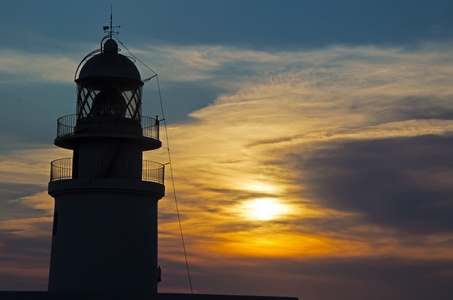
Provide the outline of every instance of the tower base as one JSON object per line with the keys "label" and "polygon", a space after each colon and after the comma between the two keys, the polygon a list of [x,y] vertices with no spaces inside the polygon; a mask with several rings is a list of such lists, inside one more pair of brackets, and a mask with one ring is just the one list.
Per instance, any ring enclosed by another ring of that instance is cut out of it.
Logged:
{"label": "tower base", "polygon": [[163,185],[151,182],[124,179],[106,178],[85,178],[54,181],[49,183],[49,192],[55,199],[55,212],[53,230],[48,292],[69,293],[75,292],[94,293],[157,293],[157,204],[163,193]]}

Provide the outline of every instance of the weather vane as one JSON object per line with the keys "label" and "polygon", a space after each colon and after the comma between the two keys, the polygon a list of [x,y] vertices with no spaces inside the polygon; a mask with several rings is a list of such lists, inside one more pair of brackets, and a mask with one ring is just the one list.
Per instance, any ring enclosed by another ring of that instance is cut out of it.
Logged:
{"label": "weather vane", "polygon": [[114,28],[119,28],[122,26],[113,26],[112,15],[112,5],[111,7],[110,24],[109,26],[103,26],[103,29],[105,33],[108,33],[110,39],[111,39],[113,34],[119,34],[119,31],[114,32]]}

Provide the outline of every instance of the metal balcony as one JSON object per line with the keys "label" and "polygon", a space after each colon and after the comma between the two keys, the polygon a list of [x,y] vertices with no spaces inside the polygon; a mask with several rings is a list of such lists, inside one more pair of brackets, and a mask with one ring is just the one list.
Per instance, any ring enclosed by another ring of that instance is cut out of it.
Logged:
{"label": "metal balcony", "polygon": [[[121,132],[121,128],[129,128],[122,123],[131,123],[136,120],[124,118],[113,118],[106,117],[102,118],[97,118],[96,126],[89,127],[85,124],[84,128],[91,133],[110,133],[114,132],[123,133],[130,133],[129,131]],[[78,118],[76,114],[68,115],[61,117],[57,120],[57,139],[77,134],[82,134],[87,131],[76,130]],[[141,116],[140,120],[141,130],[141,135],[144,137],[159,140],[159,123],[158,119],[149,117]],[[120,121],[120,123],[116,122],[108,122],[111,120]],[[89,122],[89,118],[84,118],[88,120]]]}
{"label": "metal balcony", "polygon": [[[158,162],[143,160],[136,160],[130,159],[121,161],[123,172],[119,175],[108,176],[114,178],[137,179],[133,172],[136,167],[141,164],[142,171],[140,180],[144,181],[153,182],[161,184],[164,184],[164,165]],[[74,179],[73,174],[73,158],[61,158],[63,159],[58,159],[51,162],[51,170],[50,181]],[[95,157],[84,160],[88,163],[84,163],[84,167],[88,169],[90,177],[103,177],[103,172],[107,167],[103,164],[99,162],[102,161]],[[80,176],[78,178],[88,177],[89,176]]]}

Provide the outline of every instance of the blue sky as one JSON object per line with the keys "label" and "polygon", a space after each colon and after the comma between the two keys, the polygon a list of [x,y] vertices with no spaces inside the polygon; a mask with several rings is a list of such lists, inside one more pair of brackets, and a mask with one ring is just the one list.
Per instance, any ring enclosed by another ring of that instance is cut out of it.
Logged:
{"label": "blue sky", "polygon": [[[256,0],[244,1],[201,1],[154,1],[148,4],[141,1],[133,1],[126,5],[118,1],[75,2],[47,1],[41,2],[19,1],[7,1],[2,12],[2,25],[3,41],[12,46],[19,46],[40,38],[67,40],[84,43],[97,37],[97,32],[93,29],[103,25],[108,19],[105,7],[113,4],[116,22],[123,25],[123,34],[128,33],[128,37],[131,42],[155,39],[178,44],[214,44],[246,46],[257,49],[285,49],[293,47],[317,47],[335,44],[399,44],[417,43],[422,40],[445,39],[451,35],[452,22],[450,17],[451,1],[404,0],[386,1],[325,0],[317,1],[260,1]],[[38,43],[45,45],[45,40]],[[52,42],[49,47],[56,47]]]}
{"label": "blue sky", "polygon": [[[119,38],[133,53],[158,73],[171,147],[173,167],[195,292],[294,296],[303,299],[451,299],[453,266],[453,183],[452,179],[453,110],[452,1],[161,1],[4,1],[0,13],[0,238],[0,290],[46,290],[53,200],[46,194],[50,161],[72,154],[53,146],[57,117],[75,113],[74,70],[86,54],[98,48],[113,5],[114,24],[121,25]],[[159,286],[161,292],[188,292],[188,288],[171,190],[167,187],[167,196],[160,201],[160,238],[159,259],[164,279]],[[146,116],[161,115],[156,80],[152,80],[144,87],[143,110]],[[144,158],[166,162],[165,151],[147,153]],[[151,73],[138,63],[143,79]],[[270,206],[272,213],[263,214],[262,208]]]}

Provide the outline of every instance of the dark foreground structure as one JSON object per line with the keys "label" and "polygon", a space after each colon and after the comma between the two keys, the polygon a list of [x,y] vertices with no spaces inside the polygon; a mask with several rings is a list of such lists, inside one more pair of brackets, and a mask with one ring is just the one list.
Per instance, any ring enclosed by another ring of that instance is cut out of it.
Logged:
{"label": "dark foreground structure", "polygon": [[195,294],[182,294],[160,293],[152,295],[148,294],[138,294],[130,293],[126,294],[110,293],[81,293],[73,292],[75,293],[55,292],[0,292],[0,299],[3,300],[83,300],[144,300],[297,300],[297,298],[287,297],[247,296],[223,295]]}
{"label": "dark foreground structure", "polygon": [[113,27],[110,23],[109,33],[101,42],[100,49],[92,52],[83,59],[76,71],[77,96],[76,113],[59,118],[55,145],[72,151],[72,157],[54,160],[51,164],[51,177],[48,189],[49,194],[55,198],[55,204],[48,292],[0,292],[0,300],[113,300],[117,299],[156,300],[294,300],[297,298],[157,293],[157,286],[160,279],[160,269],[157,262],[157,215],[158,201],[165,195],[164,176],[164,164],[143,160],[143,152],[160,148],[162,144],[159,138],[159,119],[142,116],[141,112],[143,79],[133,61],[119,53],[118,45],[113,38]]}

